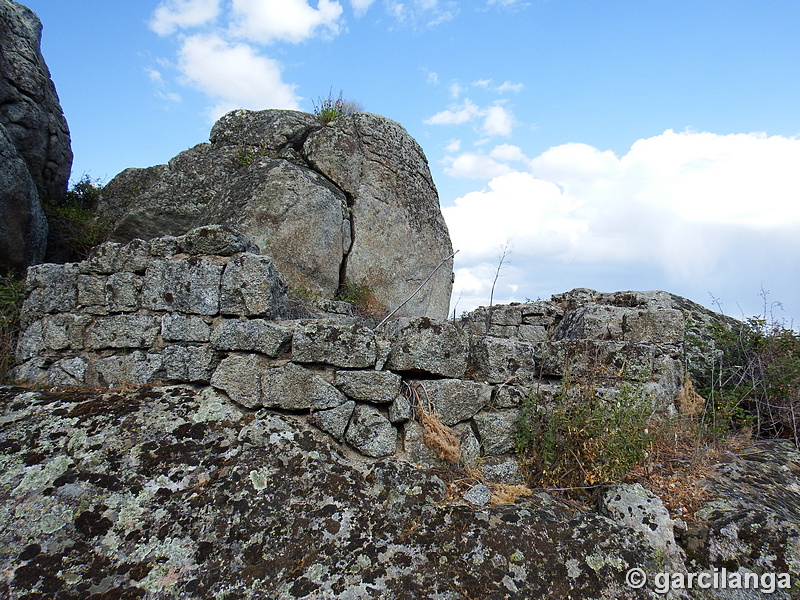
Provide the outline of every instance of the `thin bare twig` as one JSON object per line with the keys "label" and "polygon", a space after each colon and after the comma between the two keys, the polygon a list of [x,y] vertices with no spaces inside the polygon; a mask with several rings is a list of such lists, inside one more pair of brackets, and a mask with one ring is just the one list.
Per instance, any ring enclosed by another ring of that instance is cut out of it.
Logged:
{"label": "thin bare twig", "polygon": [[433,276],[447,261],[453,258],[460,250],[456,250],[450,255],[441,261],[431,273],[412,294],[393,310],[375,327],[376,331],[379,328],[391,317],[415,296]]}

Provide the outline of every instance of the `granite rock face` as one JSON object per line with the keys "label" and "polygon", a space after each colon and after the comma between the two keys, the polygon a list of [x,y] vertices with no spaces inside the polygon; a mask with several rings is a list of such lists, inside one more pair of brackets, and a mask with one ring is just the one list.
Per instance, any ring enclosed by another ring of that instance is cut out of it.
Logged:
{"label": "granite rock face", "polygon": [[[400,305],[452,250],[449,235],[439,207],[438,196],[422,149],[398,123],[370,114],[345,115],[324,126],[311,114],[284,110],[250,111],[237,109],[221,118],[212,129],[209,142],[182,152],[166,165],[123,171],[104,188],[98,212],[115,225],[111,238],[118,242],[181,234],[198,225],[225,224],[242,231],[266,254],[270,255],[291,288],[332,298],[344,283],[371,287],[377,302],[388,309]],[[452,285],[452,260],[448,261],[414,299],[401,309],[400,315],[446,318]]]}
{"label": "granite rock face", "polygon": [[42,26],[38,18],[31,10],[12,0],[0,0],[0,109],[0,270],[23,273],[27,266],[41,262],[45,254],[48,226],[40,202],[56,202],[62,199],[66,191],[72,162],[69,131],[48,69],[40,49]]}
{"label": "granite rock face", "polygon": [[[665,595],[655,576],[662,573],[786,573],[794,582],[800,574],[800,458],[788,441],[753,447],[748,454],[722,466],[707,481],[711,499],[700,512],[703,520],[676,536],[683,548],[665,563],[665,551],[675,538],[658,536],[670,530],[659,501],[626,485],[607,492],[604,515],[575,508],[540,490],[514,503],[496,504],[491,486],[476,481],[461,495],[452,495],[442,470],[425,469],[394,458],[356,458],[346,455],[330,437],[295,414],[242,409],[212,387],[180,385],[121,391],[47,392],[0,386],[0,570],[0,595],[5,598],[178,598],[383,599],[528,598],[594,600],[668,598],[727,600],[800,598],[796,587],[762,595],[755,589],[676,589]],[[376,410],[362,405],[351,418],[359,423],[350,439],[384,422]],[[359,437],[374,457],[391,453],[394,437]],[[626,573],[641,568],[649,579],[640,589],[626,586]],[[353,402],[331,410],[331,428],[354,411]]]}

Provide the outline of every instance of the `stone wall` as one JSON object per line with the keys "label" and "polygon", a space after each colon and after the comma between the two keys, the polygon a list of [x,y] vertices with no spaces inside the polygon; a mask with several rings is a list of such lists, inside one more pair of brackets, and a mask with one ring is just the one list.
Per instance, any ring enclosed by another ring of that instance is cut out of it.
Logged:
{"label": "stone wall", "polygon": [[419,404],[435,411],[459,439],[462,464],[480,465],[486,477],[514,482],[520,474],[513,452],[515,424],[523,397],[533,394],[545,403],[557,394],[566,376],[592,379],[594,385],[612,395],[622,379],[637,382],[648,392],[656,408],[669,407],[682,384],[685,317],[674,296],[661,292],[599,293],[581,289],[543,301],[479,309],[457,322],[403,317],[388,322],[376,331],[348,312],[348,304],[330,302],[309,318],[290,318],[286,290],[269,257],[257,254],[247,238],[232,229],[216,226],[195,229],[182,236],[103,244],[84,262],[64,265],[46,264],[30,268],[16,373],[19,382],[48,386],[114,387],[155,383],[187,383],[213,387],[246,409],[267,408],[299,414],[337,440],[368,457],[399,456],[413,462],[443,465],[436,453],[423,442],[424,431],[419,422]]}

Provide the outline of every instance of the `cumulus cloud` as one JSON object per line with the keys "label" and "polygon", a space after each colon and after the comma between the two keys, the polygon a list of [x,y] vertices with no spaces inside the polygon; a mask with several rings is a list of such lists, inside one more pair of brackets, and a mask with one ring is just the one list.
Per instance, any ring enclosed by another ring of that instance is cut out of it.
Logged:
{"label": "cumulus cloud", "polygon": [[296,43],[309,39],[321,30],[330,36],[338,34],[341,26],[340,21],[343,11],[342,6],[337,2],[330,0],[319,0],[317,8],[312,8],[306,0],[233,0],[232,30],[236,35],[253,42],[265,44],[281,41]]}
{"label": "cumulus cloud", "polygon": [[231,43],[216,34],[200,34],[185,37],[179,55],[179,68],[189,83],[214,99],[215,103],[209,114],[213,120],[234,108],[248,108],[253,109],[276,108],[299,109],[299,100],[295,93],[295,86],[283,83],[280,65],[273,59],[260,55],[251,46],[241,43]]}
{"label": "cumulus cloud", "polygon": [[479,131],[484,135],[491,137],[500,136],[506,137],[512,134],[514,123],[514,117],[512,112],[500,104],[495,104],[482,109],[467,97],[463,102],[451,105],[448,109],[439,112],[424,120],[424,124],[435,125],[459,125],[479,120],[483,120]]}
{"label": "cumulus cloud", "polygon": [[[562,281],[571,271],[584,277],[572,285],[589,285],[587,278],[602,283],[601,273],[614,273],[630,284],[615,284],[616,289],[654,286],[683,291],[702,303],[710,289],[720,293],[746,278],[754,296],[766,278],[766,285],[796,280],[800,273],[795,259],[800,251],[800,171],[800,139],[758,134],[721,135],[667,130],[663,134],[637,141],[623,157],[582,144],[564,144],[529,160],[517,146],[501,145],[481,157],[486,172],[499,171],[485,189],[469,193],[443,209],[455,247],[460,249],[455,293],[465,295],[462,304],[487,302],[474,289],[502,245],[509,239],[514,243],[515,263],[530,265],[530,270],[516,272],[530,290],[538,281]],[[449,165],[455,172],[457,160]],[[523,169],[511,169],[511,162]]]}
{"label": "cumulus cloud", "polygon": [[218,16],[220,9],[220,0],[167,0],[160,3],[154,12],[149,23],[150,28],[159,35],[170,35],[180,28],[200,26],[213,20]]}

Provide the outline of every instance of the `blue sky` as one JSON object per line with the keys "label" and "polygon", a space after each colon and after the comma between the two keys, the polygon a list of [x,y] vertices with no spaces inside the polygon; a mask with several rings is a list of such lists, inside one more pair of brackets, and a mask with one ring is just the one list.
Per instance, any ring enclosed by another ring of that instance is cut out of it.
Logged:
{"label": "blue sky", "polygon": [[72,132],[75,180],[85,174],[106,182],[123,169],[163,163],[182,150],[206,140],[213,121],[231,108],[293,108],[311,112],[315,100],[332,90],[402,124],[426,151],[458,256],[453,307],[459,312],[487,302],[502,245],[511,248],[495,289],[495,302],[543,298],[579,286],[602,290],[665,289],[740,318],[764,312],[763,289],[775,315],[800,324],[800,12],[797,0],[604,0],[478,0],[471,2],[428,0],[172,0],[135,2],[26,0],[44,23],[43,49]]}

